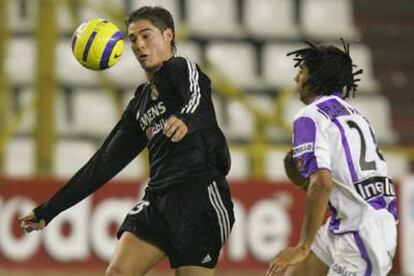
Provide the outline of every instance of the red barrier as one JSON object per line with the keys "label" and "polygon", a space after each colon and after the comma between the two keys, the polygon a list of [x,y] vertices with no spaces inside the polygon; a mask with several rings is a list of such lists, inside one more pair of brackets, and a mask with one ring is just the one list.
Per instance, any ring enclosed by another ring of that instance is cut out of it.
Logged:
{"label": "red barrier", "polygon": [[[63,184],[59,181],[37,180],[18,181],[6,180],[0,186],[0,267],[7,269],[56,270],[103,270],[108,262],[116,242],[114,237],[116,230],[128,211],[138,200],[138,195],[142,189],[141,181],[139,185],[129,182],[119,182],[107,184],[86,200],[55,218],[46,229],[38,233],[23,234],[18,225],[17,218],[48,198]],[[232,234],[225,247],[219,265],[220,270],[265,271],[268,261],[280,249],[297,242],[304,208],[305,193],[288,183],[277,183],[261,181],[235,181],[230,185],[235,204],[236,222]],[[163,270],[168,268],[168,263],[164,262],[157,268]]]}

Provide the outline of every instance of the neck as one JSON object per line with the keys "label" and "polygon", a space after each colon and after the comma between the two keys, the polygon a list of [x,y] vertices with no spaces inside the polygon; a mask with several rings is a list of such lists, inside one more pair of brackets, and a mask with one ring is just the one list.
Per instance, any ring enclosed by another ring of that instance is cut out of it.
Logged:
{"label": "neck", "polygon": [[[308,98],[304,100],[305,104],[310,104],[316,100],[322,97],[323,96],[325,95],[322,94],[312,94],[311,96],[310,94]],[[330,95],[341,97],[339,98],[342,98],[342,93],[340,92],[335,92]]]}
{"label": "neck", "polygon": [[322,97],[324,95],[313,95],[308,99],[309,101],[309,103],[307,104],[309,104]]}
{"label": "neck", "polygon": [[304,104],[308,105],[312,103],[314,101],[321,96],[314,90],[309,90],[308,88],[304,88],[306,89],[302,90],[301,96],[301,100]]}
{"label": "neck", "polygon": [[147,80],[151,81],[157,71],[163,66],[164,62],[165,62],[171,59],[174,55],[172,53],[165,58],[163,60],[159,66],[151,70],[145,72],[147,79]]}
{"label": "neck", "polygon": [[152,80],[154,75],[158,70],[161,66],[155,69],[150,71],[146,71],[145,73],[148,81],[151,81]]}

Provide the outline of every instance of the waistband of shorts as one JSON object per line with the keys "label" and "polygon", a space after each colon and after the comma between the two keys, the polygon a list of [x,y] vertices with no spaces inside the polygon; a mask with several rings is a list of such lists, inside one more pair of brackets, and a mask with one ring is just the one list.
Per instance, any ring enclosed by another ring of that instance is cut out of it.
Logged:
{"label": "waistband of shorts", "polygon": [[158,189],[150,185],[146,188],[146,192],[155,195],[161,195],[167,193],[172,189],[176,189],[178,186],[189,185],[193,186],[194,185],[203,185],[207,186],[215,180],[222,179],[226,178],[216,169],[208,169],[198,172],[194,172],[191,176],[185,177],[175,182],[163,189]]}

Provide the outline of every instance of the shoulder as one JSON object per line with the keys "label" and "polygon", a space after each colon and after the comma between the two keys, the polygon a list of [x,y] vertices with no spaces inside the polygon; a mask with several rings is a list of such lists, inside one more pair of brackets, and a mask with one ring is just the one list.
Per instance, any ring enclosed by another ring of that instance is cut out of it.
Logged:
{"label": "shoulder", "polygon": [[176,72],[186,72],[186,73],[190,72],[199,71],[200,69],[198,65],[193,61],[189,58],[184,56],[175,56],[169,60],[165,63],[165,67],[171,72],[172,69]]}
{"label": "shoulder", "polygon": [[143,83],[139,85],[136,89],[134,95],[135,97],[140,94],[141,91],[145,88],[146,84],[147,83]]}
{"label": "shoulder", "polygon": [[171,80],[175,83],[179,85],[184,84],[188,85],[190,83],[202,82],[201,81],[210,83],[210,79],[208,77],[201,69],[198,65],[190,59],[184,56],[175,56],[164,63],[164,65],[161,71],[160,75],[165,75]]}
{"label": "shoulder", "polygon": [[192,62],[191,60],[186,57],[179,56],[175,56],[165,62],[165,67],[170,68],[187,68],[189,64],[193,63]]}
{"label": "shoulder", "polygon": [[300,122],[308,121],[312,121],[314,125],[317,125],[321,127],[324,125],[328,124],[330,122],[330,118],[325,113],[320,110],[319,104],[324,103],[326,99],[325,99],[321,101],[319,100],[314,102],[304,107],[298,112],[294,118],[294,124],[296,124]]}
{"label": "shoulder", "polygon": [[136,89],[132,98],[130,98],[126,107],[125,106],[125,111],[128,112],[129,112],[133,109],[136,104],[137,100],[138,101],[142,94],[142,92],[145,88],[147,84],[145,83],[141,83]]}
{"label": "shoulder", "polygon": [[299,112],[295,115],[294,120],[295,121],[301,118],[306,117],[313,119],[316,117],[317,113],[318,113],[317,108],[314,104],[310,104],[306,106],[299,110]]}

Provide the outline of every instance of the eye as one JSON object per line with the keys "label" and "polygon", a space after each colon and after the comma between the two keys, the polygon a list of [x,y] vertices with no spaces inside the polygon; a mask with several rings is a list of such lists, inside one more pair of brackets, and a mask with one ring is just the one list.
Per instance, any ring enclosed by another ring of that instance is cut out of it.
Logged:
{"label": "eye", "polygon": [[129,36],[129,40],[131,43],[135,43],[137,38],[135,37],[137,36],[131,35]]}
{"label": "eye", "polygon": [[148,39],[152,37],[152,32],[149,30],[147,30],[141,33],[141,38],[146,39]]}

